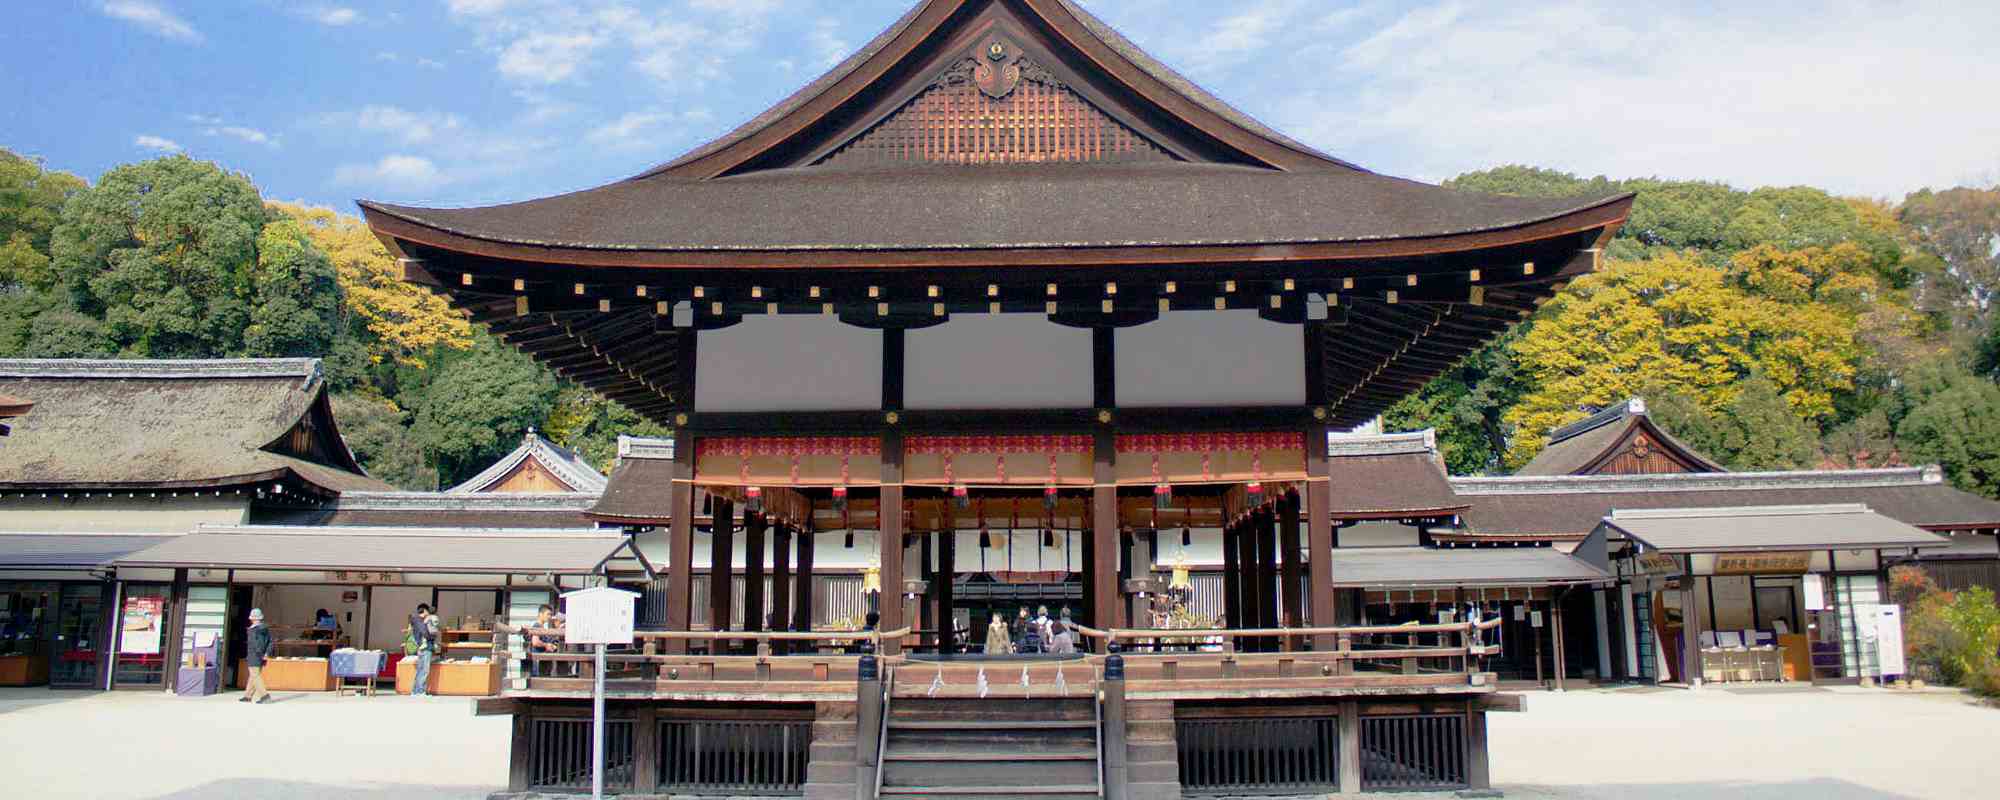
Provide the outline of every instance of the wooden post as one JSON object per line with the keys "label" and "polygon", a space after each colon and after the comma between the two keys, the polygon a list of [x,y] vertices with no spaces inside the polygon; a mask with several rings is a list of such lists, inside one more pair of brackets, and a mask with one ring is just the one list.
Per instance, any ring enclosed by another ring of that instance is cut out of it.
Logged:
{"label": "wooden post", "polygon": [[[1288,490],[1281,498],[1278,505],[1278,544],[1281,569],[1282,625],[1289,627],[1303,626],[1304,621],[1300,555],[1300,503],[1302,498],[1296,490]],[[1284,644],[1286,650],[1297,650],[1302,644],[1297,637],[1286,637]]]}
{"label": "wooden post", "polygon": [[[669,488],[670,497],[667,626],[668,630],[685,631],[691,630],[692,564],[694,517],[693,455],[696,443],[691,438],[677,437],[674,452],[673,481]],[[669,654],[683,654],[687,653],[687,639],[671,639],[665,643]],[[685,335],[688,340],[693,340],[692,333]]]}
{"label": "wooden post", "polygon": [[1228,519],[1229,509],[1225,506],[1220,512],[1225,516],[1221,530],[1223,562],[1223,626],[1232,630],[1244,627],[1242,619],[1241,584],[1239,553],[1240,524]]}
{"label": "wooden post", "polygon": [[1362,753],[1359,707],[1357,701],[1347,700],[1339,703],[1338,737],[1339,757],[1337,776],[1341,793],[1349,795],[1359,794],[1361,790]]}
{"label": "wooden post", "polygon": [[879,767],[882,719],[884,700],[878,659],[873,654],[865,654],[859,659],[857,675],[857,703],[855,753],[857,798],[873,800],[878,783],[875,774]]}
{"label": "wooden post", "polygon": [[[883,473],[878,510],[878,529],[879,575],[882,593],[878,604],[879,630],[895,631],[905,625],[903,601],[904,563],[903,540],[903,438],[899,431],[884,434],[881,451]],[[901,652],[900,642],[884,641],[883,655],[892,655]]]}
{"label": "wooden post", "polygon": [[[1327,458],[1327,432],[1323,425],[1307,426],[1304,437],[1307,471],[1306,494],[1306,521],[1308,549],[1310,622],[1313,627],[1329,627],[1337,625],[1334,582],[1335,578],[1330,561],[1333,544],[1330,489]],[[1314,636],[1314,650],[1329,650],[1334,644],[1328,635]]]}
{"label": "wooden post", "polygon": [[532,747],[532,706],[524,705],[512,717],[512,732],[510,747],[509,791],[519,793],[528,791],[530,782],[530,770],[533,758]]}
{"label": "wooden post", "polygon": [[766,625],[765,612],[765,566],[768,555],[766,535],[770,520],[764,514],[752,512],[745,515],[744,523],[745,563],[744,619],[743,628],[746,632],[763,631]]}
{"label": "wooden post", "polygon": [[[1255,518],[1257,522],[1257,548],[1259,552],[1259,626],[1267,628],[1277,628],[1282,618],[1280,607],[1279,576],[1279,557],[1277,551],[1277,520],[1275,508],[1268,506],[1260,510]],[[1266,637],[1260,642],[1264,651],[1275,651],[1280,643],[1275,637]]]}
{"label": "wooden post", "polygon": [[168,692],[176,692],[179,667],[183,651],[184,630],[188,595],[188,570],[184,568],[175,568],[168,606],[169,610],[164,631],[165,639],[162,644],[163,671],[162,678],[163,688]]}
{"label": "wooden post", "polygon": [[[796,631],[811,632],[814,626],[814,589],[813,568],[815,553],[815,532],[811,521],[807,520],[797,534],[797,566],[794,580],[795,600],[793,606],[794,620],[791,628]],[[810,652],[815,649],[812,642],[799,643],[788,643],[788,649]]]}
{"label": "wooden post", "polygon": [[791,523],[780,520],[772,529],[773,559],[771,578],[772,608],[769,629],[775,631],[789,630],[791,625],[791,560],[793,529]]}
{"label": "wooden post", "polygon": [[1553,666],[1555,690],[1559,692],[1566,691],[1565,681],[1566,675],[1566,656],[1562,606],[1565,592],[1561,589],[1551,589],[1551,629],[1554,654]]}
{"label": "wooden post", "polygon": [[1107,655],[1104,664],[1103,679],[1101,683],[1102,701],[1101,737],[1104,762],[1103,782],[1106,800],[1125,800],[1129,795],[1129,772],[1127,742],[1128,733],[1125,691],[1125,668],[1123,657],[1115,651]]}
{"label": "wooden post", "polygon": [[[1245,600],[1244,627],[1249,628],[1264,627],[1266,608],[1270,604],[1267,565],[1271,554],[1263,549],[1263,507],[1254,507],[1244,521],[1244,532],[1239,538],[1243,545],[1239,558],[1244,570],[1244,590]],[[1252,652],[1263,651],[1265,643],[1261,637],[1246,639],[1244,649]]]}
{"label": "wooden post", "polygon": [[1487,713],[1475,699],[1467,701],[1466,773],[1467,789],[1476,791],[1490,789],[1491,785],[1488,746]]}
{"label": "wooden post", "polygon": [[[733,609],[732,596],[734,502],[718,497],[715,501],[712,520],[710,582],[710,630],[719,632],[732,630]],[[711,642],[711,655],[718,655],[731,647],[731,643],[718,639]]]}
{"label": "wooden post", "polygon": [[1086,577],[1091,583],[1094,602],[1098,604],[1092,611],[1101,627],[1107,629],[1126,627],[1121,588],[1118,584],[1120,531],[1115,468],[1115,436],[1109,429],[1101,429],[1095,432],[1093,465],[1092,524],[1089,545],[1092,551],[1092,574]]}
{"label": "wooden post", "polygon": [[948,512],[946,528],[937,532],[937,567],[933,576],[932,592],[936,599],[937,634],[940,654],[956,652],[957,646],[953,608],[954,602],[953,592],[956,569],[955,561],[957,532],[955,528],[955,516]]}
{"label": "wooden post", "polygon": [[1694,588],[1696,581],[1692,567],[1693,561],[1692,555],[1688,555],[1683,577],[1683,624],[1682,628],[1683,650],[1683,677],[1689,688],[1699,688],[1702,682],[1703,675],[1699,642],[1699,610]]}
{"label": "wooden post", "polygon": [[658,759],[659,751],[657,740],[659,726],[657,718],[658,707],[651,703],[638,703],[635,708],[632,731],[633,765],[632,790],[634,794],[651,794],[657,791],[659,773]]}

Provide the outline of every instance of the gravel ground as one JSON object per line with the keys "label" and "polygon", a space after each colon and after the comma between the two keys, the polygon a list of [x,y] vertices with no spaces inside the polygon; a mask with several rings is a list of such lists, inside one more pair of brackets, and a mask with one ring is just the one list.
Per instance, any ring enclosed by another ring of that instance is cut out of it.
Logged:
{"label": "gravel ground", "polygon": [[[1492,715],[1493,777],[1507,797],[1542,799],[1652,798],[1865,800],[1994,797],[2000,782],[2000,759],[1989,755],[2000,741],[2000,710],[1978,705],[1957,692],[1832,689],[1745,692],[1710,688],[1698,692],[1626,689],[1527,694],[1527,713]],[[508,730],[505,718],[475,718],[467,699],[280,695],[279,702],[255,707],[237,703],[234,694],[191,700],[147,692],[86,693],[0,689],[0,794],[10,798],[171,798],[179,800],[482,798],[504,784]]]}

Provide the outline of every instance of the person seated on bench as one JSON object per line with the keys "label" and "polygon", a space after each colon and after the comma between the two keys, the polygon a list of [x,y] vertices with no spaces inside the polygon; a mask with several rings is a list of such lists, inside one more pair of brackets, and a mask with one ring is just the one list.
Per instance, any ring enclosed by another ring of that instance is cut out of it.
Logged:
{"label": "person seated on bench", "polygon": [[[539,629],[559,630],[563,628],[563,619],[554,613],[552,607],[545,603],[538,607],[536,622],[531,627]],[[546,637],[540,634],[530,635],[529,648],[532,653],[549,654],[562,652],[562,646],[556,637]],[[536,671],[540,674],[554,674],[554,670],[549,666],[552,662],[543,661]]]}

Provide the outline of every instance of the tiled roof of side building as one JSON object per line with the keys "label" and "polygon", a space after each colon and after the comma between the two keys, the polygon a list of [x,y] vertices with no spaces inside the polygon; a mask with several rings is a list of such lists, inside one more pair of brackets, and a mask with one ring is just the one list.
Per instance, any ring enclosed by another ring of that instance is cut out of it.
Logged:
{"label": "tiled roof of side building", "polygon": [[1632,398],[1606,407],[1587,418],[1561,427],[1552,432],[1548,444],[1533,459],[1516,471],[1515,475],[1534,476],[1582,474],[1607,457],[1608,451],[1624,439],[1634,426],[1642,426],[1657,443],[1671,450],[1695,472],[1722,472],[1725,468],[1688,446],[1652,420],[1643,399]]}
{"label": "tiled roof of side building", "polygon": [[1405,433],[1352,435],[1339,433],[1328,438],[1328,464],[1332,513],[1339,519],[1374,519],[1453,515],[1467,506],[1451,489],[1432,430]]}
{"label": "tiled roof of side building", "polygon": [[621,436],[619,442],[619,458],[600,501],[587,512],[591,517],[605,522],[662,523],[669,521],[672,509],[670,490],[674,475],[675,440]]}
{"label": "tiled roof of side building", "polygon": [[603,491],[607,478],[575,452],[552,443],[531,428],[523,436],[522,443],[515,449],[475,476],[446,491],[450,493],[474,493],[486,491],[502,481],[531,459],[575,492],[598,493]]}
{"label": "tiled roof of side building", "polygon": [[350,492],[323,506],[306,509],[253,510],[253,522],[268,524],[305,524],[335,526],[375,526],[427,528],[586,529],[598,527],[585,513],[597,503],[601,495],[595,492],[550,493]]}
{"label": "tiled roof of side building", "polygon": [[1615,509],[1645,509],[1812,505],[1830,503],[1862,503],[1891,519],[1930,530],[2000,529],[2000,502],[1961,491],[1945,480],[1942,471],[1934,466],[1916,468],[1640,475],[1533,476],[1451,479],[1452,488],[1470,507],[1461,514],[1463,529],[1443,536],[1469,538],[1580,538]]}

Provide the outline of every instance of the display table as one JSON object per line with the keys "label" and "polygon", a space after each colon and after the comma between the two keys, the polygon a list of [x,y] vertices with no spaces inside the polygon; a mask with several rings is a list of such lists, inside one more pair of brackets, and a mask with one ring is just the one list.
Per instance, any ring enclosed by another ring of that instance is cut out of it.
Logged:
{"label": "display table", "polygon": [[29,686],[47,683],[49,675],[48,659],[43,655],[23,655],[0,656],[0,686]]}
{"label": "display table", "polygon": [[[306,691],[321,692],[334,690],[334,682],[327,659],[283,659],[273,658],[266,661],[262,671],[266,688],[271,691]],[[238,672],[241,683],[247,684],[249,674],[247,662],[239,658]]]}
{"label": "display table", "polygon": [[[503,668],[500,662],[439,661],[432,664],[426,689],[428,693],[443,696],[485,697],[499,694],[502,682]],[[396,664],[396,690],[398,694],[410,694],[417,664],[416,657],[405,657]]]}

